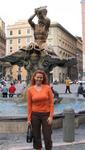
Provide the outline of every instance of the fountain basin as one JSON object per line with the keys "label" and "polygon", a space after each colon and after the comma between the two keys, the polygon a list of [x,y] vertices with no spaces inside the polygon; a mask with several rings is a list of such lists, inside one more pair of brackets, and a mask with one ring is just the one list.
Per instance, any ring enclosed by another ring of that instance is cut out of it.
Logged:
{"label": "fountain basin", "polygon": [[[0,133],[25,133],[27,130],[27,103],[22,103],[20,99],[19,98],[13,99],[15,98],[5,99],[1,98],[0,101]],[[53,128],[58,128],[62,127],[63,117],[63,110],[67,108],[73,108],[75,112],[75,127],[78,127],[81,123],[85,123],[85,99],[76,99],[78,100],[74,99],[68,99],[66,100],[67,99],[63,100],[62,99],[61,103],[55,103],[54,108],[54,113]]]}
{"label": "fountain basin", "polygon": [[27,108],[26,110],[27,105],[26,103],[22,103],[21,100],[22,99],[16,98],[1,98],[0,101],[0,133],[24,133],[27,129]]}

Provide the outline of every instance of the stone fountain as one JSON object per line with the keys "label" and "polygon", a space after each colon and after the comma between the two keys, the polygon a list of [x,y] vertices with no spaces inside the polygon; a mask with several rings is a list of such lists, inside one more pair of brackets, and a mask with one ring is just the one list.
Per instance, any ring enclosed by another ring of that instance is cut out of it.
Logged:
{"label": "stone fountain", "polygon": [[[57,66],[61,66],[63,67],[70,64],[74,65],[76,63],[75,60],[71,59],[72,60],[64,60],[66,59],[61,60],[56,54],[52,48],[47,45],[46,41],[48,36],[50,24],[50,20],[51,19],[47,18],[47,10],[46,6],[44,7],[40,7],[36,9],[35,9],[34,13],[28,20],[28,21],[32,28],[34,32],[34,42],[31,42],[27,47],[23,47],[16,52],[10,55],[3,57],[0,58],[0,61],[4,62],[8,62],[12,65],[17,65],[21,67],[24,66],[27,71],[27,83],[31,82],[30,81],[30,78],[33,72],[37,70],[37,69],[41,69],[45,71],[47,74],[49,79],[50,70],[51,72],[53,68]],[[2,127],[0,128],[0,132],[8,132],[6,133],[13,132],[22,132],[26,131],[26,125],[27,115],[26,111],[25,112],[20,112],[24,110],[22,109],[26,110],[26,107],[28,105],[19,104],[18,102],[18,106],[15,102],[8,102],[5,104],[8,108],[9,116],[8,113],[4,114],[4,117],[2,112],[1,114],[0,117],[0,124],[2,124]],[[38,19],[38,23],[36,25],[33,21],[33,20],[36,15]],[[1,107],[2,105],[2,100],[0,103]],[[9,111],[8,103],[10,107],[11,106]],[[12,113],[10,111],[11,109]]]}
{"label": "stone fountain", "polygon": [[[73,63],[73,65],[76,64],[75,59],[64,60],[66,59],[61,60],[56,54],[52,48],[47,45],[46,41],[48,36],[50,24],[50,20],[51,19],[47,18],[47,10],[46,6],[44,7],[40,7],[36,9],[35,9],[34,13],[28,20],[29,24],[30,24],[34,32],[34,42],[31,42],[27,47],[23,47],[16,52],[10,55],[0,58],[0,61],[6,62],[10,62],[11,65],[15,65],[15,64],[21,67],[24,66],[24,67],[27,71],[27,83],[29,83],[30,79],[31,76],[34,71],[38,69],[42,69],[43,70],[47,73],[49,79],[50,70],[51,71],[52,71],[54,67],[58,66],[62,66],[63,67]],[[33,20],[35,16],[38,18],[38,22],[36,25]]]}

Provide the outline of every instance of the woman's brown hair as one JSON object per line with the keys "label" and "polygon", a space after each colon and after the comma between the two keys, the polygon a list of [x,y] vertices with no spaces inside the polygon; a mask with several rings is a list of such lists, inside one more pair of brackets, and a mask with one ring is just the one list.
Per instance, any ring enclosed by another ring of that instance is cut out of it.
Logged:
{"label": "woman's brown hair", "polygon": [[34,79],[37,73],[38,74],[39,73],[43,75],[43,79],[42,84],[48,84],[48,79],[46,73],[42,70],[38,70],[34,72],[31,78],[31,85],[35,85],[35,79]]}

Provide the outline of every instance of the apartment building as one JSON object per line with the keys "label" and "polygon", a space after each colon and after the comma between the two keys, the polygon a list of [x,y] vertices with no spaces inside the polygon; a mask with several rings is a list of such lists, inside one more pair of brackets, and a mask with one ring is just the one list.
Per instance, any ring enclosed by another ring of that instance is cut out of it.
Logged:
{"label": "apartment building", "polygon": [[5,25],[4,21],[0,18],[0,57],[5,55],[6,51],[6,42],[5,29]]}
{"label": "apartment building", "polygon": [[[7,41],[6,48],[6,55],[9,55],[19,50],[20,48],[25,47],[28,45],[29,45],[30,42],[34,40],[33,36],[33,32],[28,23],[28,22],[23,20],[23,21],[16,22],[14,25],[11,25],[7,26],[7,38],[6,43]],[[25,69],[24,68],[24,67],[21,68],[17,66],[14,66],[9,69],[11,72],[12,77],[13,75],[13,79],[20,79],[25,80],[27,75],[27,73]],[[9,70],[6,75],[6,76],[9,75]]]}
{"label": "apartment building", "polygon": [[[5,25],[4,21],[0,18],[0,57],[4,56],[6,52],[6,40],[5,29]],[[4,77],[4,65],[0,63],[0,79],[3,75]]]}
{"label": "apartment building", "polygon": [[81,13],[82,17],[82,29],[83,43],[83,67],[84,79],[85,81],[85,0],[81,0],[81,9],[82,15]]}
{"label": "apartment building", "polygon": [[[60,58],[61,59],[69,59],[73,57],[77,58],[77,57],[76,53],[78,49],[81,54],[82,57],[82,40],[79,39],[74,36],[69,32],[62,26],[58,23],[52,23],[49,30],[49,33],[47,41],[48,46],[50,46]],[[15,52],[21,48],[28,45],[32,41],[34,41],[33,35],[33,31],[27,21],[20,21],[18,22],[17,22],[13,25],[8,26],[7,29],[7,38],[6,55],[7,55],[11,54]],[[53,77],[53,81],[56,80],[60,81],[58,82],[63,82],[68,74],[72,79],[78,78],[76,73],[72,75],[73,69],[78,68],[78,72],[80,70],[78,66],[71,67],[71,69],[68,68],[70,67],[57,67],[59,66],[55,67],[51,73],[51,77]],[[22,79],[26,80],[26,70],[22,67],[23,68],[16,67],[18,66],[13,66],[12,71],[12,75],[14,79],[16,78],[17,80],[18,75],[21,75]],[[81,66],[80,65],[82,71],[82,64]]]}
{"label": "apartment building", "polygon": [[[50,45],[54,50],[58,56],[62,59],[68,59],[66,60],[73,58],[77,59],[77,63],[76,67],[74,64],[74,66],[58,67],[58,66],[54,68],[52,74],[53,72],[53,80],[58,80],[60,82],[64,82],[66,77],[67,76],[68,76],[73,80],[77,79],[80,73],[80,78],[82,75],[83,64],[82,59],[82,41],[80,37],[76,37],[74,36],[69,32],[61,25],[58,23],[52,23],[50,29],[48,39],[48,45]],[[79,61],[78,58],[78,54],[79,56]]]}

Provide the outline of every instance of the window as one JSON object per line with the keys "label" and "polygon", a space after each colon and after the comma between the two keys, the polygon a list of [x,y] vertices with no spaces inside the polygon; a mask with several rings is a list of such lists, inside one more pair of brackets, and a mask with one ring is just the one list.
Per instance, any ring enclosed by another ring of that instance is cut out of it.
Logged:
{"label": "window", "polygon": [[9,51],[12,52],[12,50]]}
{"label": "window", "polygon": [[30,32],[30,29],[27,29],[27,34],[31,33]]}
{"label": "window", "polygon": [[18,34],[21,34],[21,30],[18,30]]}
{"label": "window", "polygon": [[60,55],[62,52],[63,51],[59,51]]}
{"label": "window", "polygon": [[53,43],[52,42],[52,38],[49,38],[48,41],[49,44]]}
{"label": "window", "polygon": [[27,43],[30,43],[30,37],[27,37]]}
{"label": "window", "polygon": [[12,44],[12,38],[10,41],[10,44]]}
{"label": "window", "polygon": [[18,43],[21,43],[21,38],[19,38],[18,41]]}
{"label": "window", "polygon": [[10,34],[11,35],[13,35],[13,31],[11,29]]}
{"label": "window", "polygon": [[10,47],[10,52],[12,52],[12,47]]}
{"label": "window", "polygon": [[12,47],[9,48],[12,49]]}
{"label": "window", "polygon": [[20,47],[22,46],[18,46],[18,49],[22,48]]}
{"label": "window", "polygon": [[66,52],[66,58],[68,56]]}

